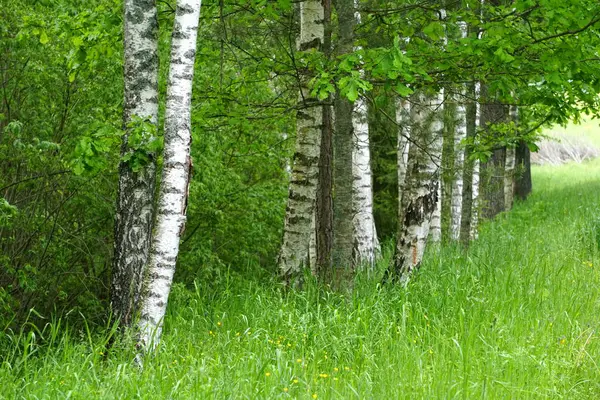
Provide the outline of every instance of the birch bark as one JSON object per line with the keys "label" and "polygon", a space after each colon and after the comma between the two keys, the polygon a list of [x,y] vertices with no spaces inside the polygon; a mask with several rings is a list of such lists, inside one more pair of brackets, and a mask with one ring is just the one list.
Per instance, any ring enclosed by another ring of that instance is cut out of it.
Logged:
{"label": "birch bark", "polygon": [[373,188],[370,151],[370,144],[367,117],[367,108],[364,98],[359,98],[355,104],[353,116],[354,135],[353,158],[353,192],[354,214],[355,258],[357,264],[372,267],[375,263],[376,254],[379,250],[373,214]]}
{"label": "birch bark", "polygon": [[[119,183],[116,208],[114,248],[111,282],[111,303],[112,311],[119,320],[122,327],[130,326],[139,311],[139,304],[144,272],[149,252],[154,210],[154,200],[156,165],[153,153],[149,162],[138,171],[134,171],[127,163],[121,162],[119,168]],[[124,107],[123,122],[125,133],[120,154],[125,155],[133,150],[129,148],[127,127],[133,122],[135,117],[149,120],[155,126],[158,120],[158,35],[157,9],[155,0],[126,0],[124,6]],[[148,132],[145,142],[153,140],[152,134]]]}
{"label": "birch bark", "polygon": [[398,203],[399,207],[398,211],[398,215],[402,215],[403,211],[401,207],[401,199],[405,188],[407,167],[408,167],[408,156],[410,147],[411,129],[411,106],[408,99],[398,98],[396,102],[396,117],[398,128],[397,166],[398,182]]}
{"label": "birch bark", "polygon": [[[437,190],[437,199],[430,223],[430,234],[432,243],[439,243],[442,238],[442,188],[441,171],[443,143],[443,131],[444,125],[443,112],[445,96],[445,91],[443,88],[438,91],[436,99],[433,104],[434,108],[433,113],[437,115],[433,116],[432,131],[433,135],[431,145],[429,146],[430,152],[429,162],[433,163],[432,167],[438,170],[437,179],[438,179]],[[439,9],[440,19],[445,20],[446,14],[446,9]],[[447,33],[442,40],[444,49],[447,44]]]}
{"label": "birch bark", "polygon": [[146,350],[155,346],[161,335],[163,322],[178,255],[180,238],[185,226],[187,205],[192,166],[190,155],[191,137],[191,105],[197,37],[201,0],[178,0],[172,35],[169,76],[167,94],[165,121],[163,169],[158,201],[156,223],[154,230],[148,266],[147,281],[139,324],[140,344]]}
{"label": "birch bark", "polygon": [[[516,158],[515,147],[509,146],[506,150],[505,170],[504,179],[504,196],[505,210],[507,211],[511,209],[513,205],[515,186],[515,166]],[[516,106],[510,106],[509,111],[509,116],[511,121],[514,125],[516,127],[518,123],[518,110]]]}
{"label": "birch bark", "polygon": [[[288,283],[294,278],[300,278],[303,270],[308,261],[308,251],[311,232],[311,222],[314,212],[318,178],[321,134],[321,128],[323,121],[322,111],[318,99],[311,97],[308,85],[310,78],[307,70],[300,70],[300,81],[299,110],[297,114],[296,131],[296,144],[285,217],[283,240],[278,259],[278,266],[282,277]],[[300,37],[298,43],[298,50],[303,51],[311,50],[320,51],[323,43],[324,33],[324,9],[320,0],[306,0],[300,4]]]}
{"label": "birch bark", "polygon": [[[465,85],[461,85],[458,93],[454,97],[454,102],[456,105],[456,110],[454,140],[454,159],[453,172],[452,195],[450,211],[451,212],[450,221],[450,236],[452,240],[457,241],[460,237],[463,197],[463,175],[465,151],[461,144],[467,135],[467,123],[466,119],[467,113],[467,108],[465,103],[466,93],[466,89]],[[463,39],[467,37],[467,24],[463,22],[459,22],[460,35]]]}
{"label": "birch bark", "polygon": [[[380,250],[376,230],[373,212],[373,189],[368,118],[368,108],[364,98],[360,97],[354,104],[354,109],[352,115],[352,123],[354,131],[354,142],[352,158],[353,184],[354,244],[354,260],[357,265],[367,265],[370,269],[374,266],[376,255]],[[360,24],[360,14],[358,10],[358,1],[354,0],[356,22]]]}
{"label": "birch bark", "polygon": [[[410,108],[411,124],[411,144],[408,151],[408,164],[404,184],[401,196],[398,223],[398,231],[394,263],[386,272],[384,280],[407,282],[412,272],[420,265],[430,231],[431,218],[438,201],[441,147],[440,138],[442,126],[439,110],[441,105],[439,96],[428,96],[420,91],[413,95],[414,102]],[[403,160],[403,155],[399,151],[399,165]]]}

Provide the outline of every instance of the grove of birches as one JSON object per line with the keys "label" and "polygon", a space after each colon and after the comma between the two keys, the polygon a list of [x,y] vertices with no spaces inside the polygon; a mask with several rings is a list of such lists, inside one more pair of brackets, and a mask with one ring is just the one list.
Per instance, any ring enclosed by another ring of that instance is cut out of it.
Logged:
{"label": "grove of birches", "polygon": [[[579,153],[599,154],[594,145],[571,133],[572,146],[546,133],[557,127],[596,126],[600,108],[600,2],[596,0],[204,0],[0,0],[0,398],[485,398],[600,398],[600,274],[600,164]],[[543,165],[543,146],[555,146],[561,166]]]}

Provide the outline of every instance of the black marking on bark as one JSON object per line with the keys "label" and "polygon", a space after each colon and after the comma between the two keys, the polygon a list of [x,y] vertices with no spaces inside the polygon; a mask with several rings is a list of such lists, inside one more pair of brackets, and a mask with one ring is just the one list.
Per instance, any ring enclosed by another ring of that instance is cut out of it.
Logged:
{"label": "black marking on bark", "polygon": [[184,15],[193,13],[195,11],[194,8],[186,4],[187,5],[178,6],[176,10],[176,15],[178,16],[182,16]]}
{"label": "black marking on bark", "polygon": [[301,43],[299,46],[299,50],[301,51],[305,51],[309,49],[315,49],[320,50],[322,45],[322,42],[320,38],[315,38],[310,41]]}
{"label": "black marking on bark", "polygon": [[298,215],[296,216],[292,216],[288,218],[288,221],[290,225],[294,225],[299,223],[300,222],[305,221],[303,222],[308,222],[312,221],[312,215],[311,217],[307,217],[302,215]]}
{"label": "black marking on bark", "polygon": [[184,53],[184,57],[191,61],[194,61],[195,59],[196,50],[194,49],[190,49]]}
{"label": "black marking on bark", "polygon": [[319,158],[318,156],[310,156],[299,152],[295,152],[293,159],[294,164],[305,165],[309,166],[310,165],[314,165],[318,162]]}

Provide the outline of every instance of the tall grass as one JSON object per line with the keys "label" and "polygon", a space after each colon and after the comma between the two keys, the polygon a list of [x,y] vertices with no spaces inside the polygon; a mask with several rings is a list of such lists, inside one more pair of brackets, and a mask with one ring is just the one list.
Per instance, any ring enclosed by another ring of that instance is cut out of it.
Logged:
{"label": "tall grass", "polygon": [[193,291],[174,286],[162,344],[147,360],[142,371],[133,364],[134,352],[125,340],[106,350],[106,343],[115,330],[98,328],[75,332],[55,321],[40,332],[4,334],[0,356],[0,398],[46,398],[103,399],[126,398],[188,399],[227,398],[373,399],[488,398],[543,398],[600,399],[600,348],[598,331],[600,308],[600,161],[586,164],[534,169],[534,192],[528,202],[516,205],[513,211],[483,226],[480,238],[466,254],[452,245],[429,253],[420,271],[407,287],[379,287],[376,279],[360,276],[352,294],[335,294],[311,284],[302,292],[284,292],[278,285],[228,273],[217,291],[199,281]]}

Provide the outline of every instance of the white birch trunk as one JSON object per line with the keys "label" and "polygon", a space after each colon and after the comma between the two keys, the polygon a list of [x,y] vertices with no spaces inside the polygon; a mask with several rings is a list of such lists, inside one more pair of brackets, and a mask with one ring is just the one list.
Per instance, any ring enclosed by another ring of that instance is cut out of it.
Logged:
{"label": "white birch trunk", "polygon": [[[365,99],[361,97],[354,104],[352,120],[354,130],[353,171],[354,178],[353,185],[355,252],[356,264],[373,267],[376,258],[380,250],[373,213],[373,181],[372,176],[368,119],[368,111]],[[358,0],[354,0],[356,23],[360,24],[361,19]],[[361,76],[365,74],[362,70]]]}
{"label": "white birch trunk", "polygon": [[480,207],[479,202],[479,178],[480,164],[480,160],[476,160],[474,164],[473,173],[473,196],[472,211],[471,234],[471,240],[476,240],[478,237],[478,224],[479,220],[478,216]]}
{"label": "white birch trunk", "polygon": [[353,169],[353,187],[355,246],[355,256],[358,266],[363,264],[373,267],[377,251],[379,251],[373,214],[373,193],[372,174],[370,162],[370,153],[369,134],[367,118],[367,107],[363,98],[359,98],[354,106],[353,118],[354,134]]}
{"label": "white birch trunk", "polygon": [[185,226],[187,205],[192,165],[190,156],[191,136],[191,106],[196,46],[201,0],[178,0],[172,36],[170,63],[165,120],[164,155],[161,185],[159,193],[156,222],[149,259],[146,290],[139,325],[141,347],[147,350],[154,347],[160,339],[164,317],[177,260],[181,235]]}
{"label": "white birch trunk", "polygon": [[[135,173],[126,162],[121,162],[119,168],[119,183],[116,208],[114,257],[111,278],[111,308],[122,326],[129,326],[139,311],[140,294],[149,251],[153,220],[156,165],[153,154],[149,163]],[[123,156],[132,151],[128,145],[127,127],[131,124],[135,117],[149,120],[153,125],[158,123],[158,33],[157,10],[155,1],[146,1],[126,0],[124,6],[124,111],[123,120],[126,131],[121,152]],[[149,135],[143,139],[147,142],[156,139]]]}
{"label": "white birch trunk", "polygon": [[[441,240],[441,219],[442,201],[441,167],[441,157],[443,142],[443,116],[444,91],[443,89],[438,92],[437,99],[432,101],[431,106],[434,107],[431,111],[436,116],[433,116],[433,122],[431,126],[433,136],[429,151],[428,163],[432,163],[427,168],[438,171],[437,176],[438,180],[437,189],[437,200],[435,208],[430,220],[430,229],[431,241],[438,244]],[[424,252],[425,243],[422,244]]]}
{"label": "white birch trunk", "polygon": [[[505,205],[506,211],[509,211],[513,205],[515,186],[515,168],[516,150],[514,146],[507,146],[506,150],[505,163],[504,189]],[[518,110],[516,106],[510,106],[509,112],[510,114],[510,119],[516,127],[518,123]]]}
{"label": "white birch trunk", "polygon": [[[467,135],[466,108],[465,100],[466,90],[466,85],[461,85],[460,93],[454,96],[454,100],[456,103],[456,111],[454,141],[454,163],[451,206],[450,231],[451,239],[456,241],[460,239],[460,235],[462,212],[463,180],[464,148],[460,145]],[[459,26],[462,38],[467,38],[467,24],[463,22],[459,22]]]}
{"label": "white birch trunk", "polygon": [[[442,234],[441,230],[442,204],[442,194],[441,169],[441,159],[443,143],[443,108],[445,92],[442,88],[438,93],[437,100],[432,105],[437,108],[432,112],[439,114],[439,117],[434,117],[432,127],[432,132],[435,135],[432,139],[430,158],[429,162],[434,163],[433,167],[438,169],[437,200],[434,211],[431,217],[430,228],[431,239],[433,243],[440,243]],[[440,18],[444,21],[446,14],[445,9],[440,9]],[[447,36],[443,37],[443,47],[445,48],[447,44]],[[422,245],[424,249],[425,244]]]}
{"label": "white birch trunk", "polygon": [[[431,218],[438,201],[438,190],[440,179],[440,168],[441,144],[439,139],[442,126],[439,110],[441,105],[439,96],[428,96],[420,91],[411,97],[416,101],[410,106],[411,126],[411,144],[408,150],[408,164],[404,178],[399,171],[399,190],[401,194],[399,202],[398,231],[394,264],[386,273],[384,280],[392,280],[406,283],[414,269],[420,265],[430,231]],[[404,162],[404,150],[400,145],[398,159],[400,168]]]}
{"label": "white birch trunk", "polygon": [[397,163],[398,185],[398,193],[399,215],[401,215],[401,200],[405,185],[411,134],[411,106],[409,100],[398,97],[396,103],[396,119],[398,127]]}
{"label": "white birch trunk", "polygon": [[460,231],[462,211],[463,171],[464,155],[464,148],[462,148],[461,143],[466,137],[466,108],[465,103],[459,100],[456,110],[456,130],[454,134],[454,164],[451,206],[451,219],[450,234],[452,240],[458,240],[460,236]]}
{"label": "white birch trunk", "polygon": [[[283,240],[278,259],[278,267],[283,278],[288,282],[294,277],[300,277],[304,266],[309,262],[309,245],[312,227],[318,181],[321,131],[323,121],[322,114],[322,108],[319,104],[318,99],[311,97],[308,85],[310,77],[304,73],[300,78],[299,110],[297,114],[296,131],[296,142],[284,226]],[[300,4],[300,37],[298,43],[298,50],[303,51],[312,49],[320,52],[324,38],[324,10],[320,0],[306,0]]]}
{"label": "white birch trunk", "polygon": [[[479,184],[480,180],[479,176],[480,170],[480,160],[476,160],[474,164],[473,170],[472,193],[472,197],[473,201],[472,205],[471,232],[470,236],[471,240],[476,240],[478,237],[478,228],[480,204],[479,203]],[[481,89],[481,82],[475,82],[475,100],[476,116],[475,120],[476,130],[478,132],[480,128],[481,112],[481,105],[479,101]]]}

